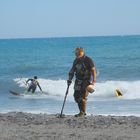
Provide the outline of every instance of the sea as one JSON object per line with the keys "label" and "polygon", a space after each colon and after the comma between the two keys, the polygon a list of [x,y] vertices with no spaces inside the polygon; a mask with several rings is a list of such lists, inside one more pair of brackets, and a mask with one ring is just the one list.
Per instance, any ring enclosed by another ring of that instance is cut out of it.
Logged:
{"label": "sea", "polygon": [[[0,113],[15,112],[25,112],[39,114],[37,113],[57,114],[61,112],[62,107],[67,87],[68,74],[75,58],[74,49],[77,47],[83,47],[86,55],[92,58],[94,62],[97,74],[97,81],[94,87],[95,93],[89,94],[87,104],[87,115],[107,115],[128,116],[132,115],[136,116],[140,116],[140,35],[130,36],[110,36],[76,37],[47,38],[12,39],[0,39]],[[33,78],[34,76],[38,76],[38,80],[43,91],[43,95],[37,87],[36,94],[29,94],[22,96],[14,96],[9,91],[11,90],[16,92],[23,93],[29,88],[24,82],[29,78]],[[75,79],[73,77],[73,81],[70,87],[64,108],[63,113],[67,115],[73,115],[79,112],[77,105],[74,100],[73,95],[74,91],[73,88]],[[119,89],[123,95],[121,98],[116,97],[115,93],[115,89]]]}

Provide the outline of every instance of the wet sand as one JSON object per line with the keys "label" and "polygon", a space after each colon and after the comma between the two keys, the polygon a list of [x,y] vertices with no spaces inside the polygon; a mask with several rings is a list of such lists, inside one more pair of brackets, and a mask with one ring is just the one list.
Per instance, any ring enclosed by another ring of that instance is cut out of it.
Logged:
{"label": "wet sand", "polygon": [[76,118],[73,116],[65,116],[65,118],[58,118],[57,115],[39,114],[34,114],[18,112],[10,112],[12,113],[0,114],[0,140],[140,140],[140,117],[130,116],[129,117],[123,116],[88,116],[84,118]]}

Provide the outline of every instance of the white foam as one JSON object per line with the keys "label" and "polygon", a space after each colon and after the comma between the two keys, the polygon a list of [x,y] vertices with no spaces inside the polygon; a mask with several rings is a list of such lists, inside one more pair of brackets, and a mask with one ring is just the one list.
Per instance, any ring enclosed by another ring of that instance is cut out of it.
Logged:
{"label": "white foam", "polygon": [[95,96],[98,97],[114,97],[115,95],[115,90],[118,89],[122,92],[123,96],[123,99],[140,99],[140,93],[139,95],[140,89],[140,81],[108,81],[101,83],[97,83],[95,87],[95,92],[96,92]]}
{"label": "white foam", "polygon": [[[38,79],[38,80],[43,91],[46,95],[46,97],[49,97],[47,98],[51,97],[59,100],[60,98],[61,100],[64,96],[67,88],[67,82],[64,80],[58,80],[42,79]],[[13,80],[19,85],[17,86],[22,87],[29,88],[25,85],[25,81],[28,79],[26,78],[17,78]],[[71,97],[72,97],[73,89],[73,82],[70,87],[68,96]],[[36,91],[40,92],[38,91],[40,91],[38,87]],[[36,96],[32,97],[33,98]]]}
{"label": "white foam", "polygon": [[[92,100],[97,97],[98,98],[111,98],[115,97],[115,90],[118,89],[122,92],[123,96],[123,99],[140,99],[140,93],[139,95],[140,89],[140,81],[105,81],[107,82],[96,83],[95,87],[95,91],[94,93],[89,95],[91,97],[88,99]],[[52,98],[58,99],[62,99],[64,96],[66,91],[67,85],[67,84],[66,80],[58,80],[42,79],[38,79],[39,82],[44,92],[48,94],[46,95]],[[27,88],[26,84],[25,86],[25,80],[26,82],[27,78],[17,78],[13,80],[18,84],[19,87],[23,87]],[[72,83],[70,87],[69,94],[68,93],[69,99],[71,99],[73,98],[73,94],[74,90],[73,89],[74,83]],[[39,88],[37,88],[37,91],[39,91]]]}

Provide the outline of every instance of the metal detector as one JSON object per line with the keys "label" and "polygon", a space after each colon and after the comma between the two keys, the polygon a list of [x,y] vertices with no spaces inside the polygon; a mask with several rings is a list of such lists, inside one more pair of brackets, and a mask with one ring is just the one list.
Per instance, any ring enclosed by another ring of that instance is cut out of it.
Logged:
{"label": "metal detector", "polygon": [[67,88],[64,99],[63,104],[60,115],[59,117],[62,118],[64,118],[65,114],[64,116],[63,111],[66,100],[68,93],[70,84],[68,84]]}

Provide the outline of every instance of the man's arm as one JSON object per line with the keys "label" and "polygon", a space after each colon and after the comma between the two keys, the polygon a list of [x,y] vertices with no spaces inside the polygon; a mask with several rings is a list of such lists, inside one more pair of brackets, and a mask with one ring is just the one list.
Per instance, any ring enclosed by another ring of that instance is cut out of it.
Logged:
{"label": "man's arm", "polygon": [[96,81],[96,71],[95,67],[92,67],[91,72],[93,79],[91,84],[95,85]]}
{"label": "man's arm", "polygon": [[93,60],[92,59],[88,57],[88,61],[91,69],[91,74],[93,78],[92,82],[91,83],[93,86],[96,82],[96,71]]}
{"label": "man's arm", "polygon": [[29,79],[25,82],[28,83],[29,81],[33,81],[33,79]]}
{"label": "man's arm", "polygon": [[69,73],[69,80],[71,81],[73,79],[74,73],[74,67],[72,67]]}
{"label": "man's arm", "polygon": [[40,83],[37,84],[40,90],[41,92],[42,90],[42,89],[40,85],[38,84]]}
{"label": "man's arm", "polygon": [[72,80],[74,76],[75,70],[75,60],[73,64],[73,65],[70,71],[69,72],[69,77],[67,81],[68,85],[70,85]]}

